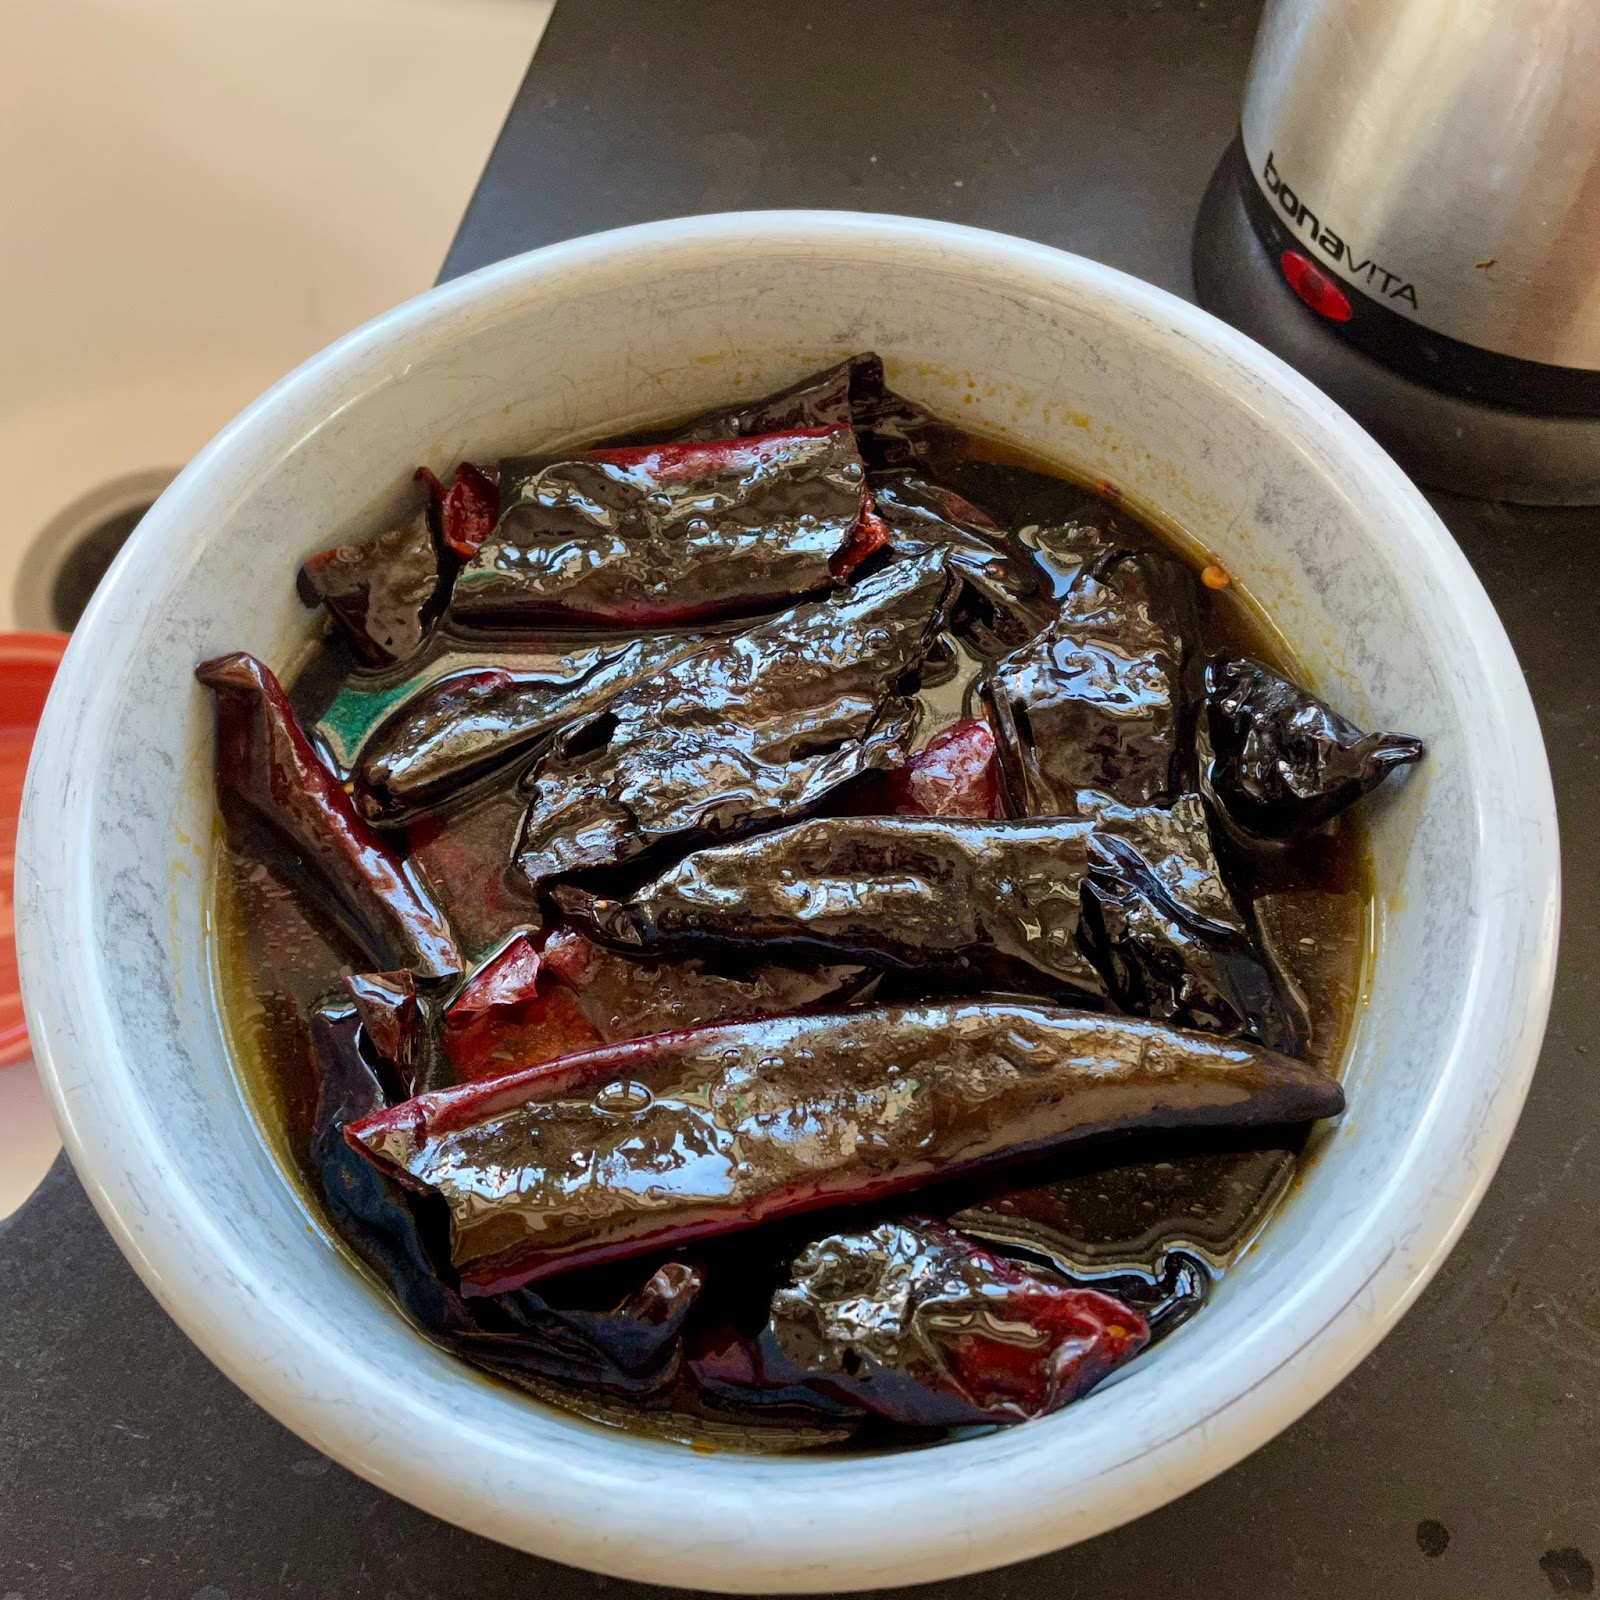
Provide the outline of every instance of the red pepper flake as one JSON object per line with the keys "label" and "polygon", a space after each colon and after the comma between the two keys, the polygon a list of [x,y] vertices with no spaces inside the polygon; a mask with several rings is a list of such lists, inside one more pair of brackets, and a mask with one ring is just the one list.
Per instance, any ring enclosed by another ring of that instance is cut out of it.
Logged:
{"label": "red pepper flake", "polygon": [[1202,569],[1201,580],[1205,587],[1218,591],[1228,588],[1232,581],[1231,575],[1223,566],[1211,562]]}

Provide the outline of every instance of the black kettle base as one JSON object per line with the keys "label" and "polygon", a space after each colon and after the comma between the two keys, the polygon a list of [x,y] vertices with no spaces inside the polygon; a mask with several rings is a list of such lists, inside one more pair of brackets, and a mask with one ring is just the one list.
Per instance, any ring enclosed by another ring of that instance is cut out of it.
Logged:
{"label": "black kettle base", "polygon": [[1536,505],[1600,505],[1600,418],[1543,415],[1488,406],[1424,386],[1369,358],[1328,329],[1289,287],[1250,224],[1237,185],[1235,159],[1231,150],[1215,170],[1196,219],[1191,264],[1199,303],[1300,370],[1351,415],[1421,484],[1481,498]]}

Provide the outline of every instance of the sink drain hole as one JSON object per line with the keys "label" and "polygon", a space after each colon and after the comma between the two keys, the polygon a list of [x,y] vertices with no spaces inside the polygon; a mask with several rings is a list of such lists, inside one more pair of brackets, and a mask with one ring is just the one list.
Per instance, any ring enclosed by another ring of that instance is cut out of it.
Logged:
{"label": "sink drain hole", "polygon": [[65,632],[73,631],[94,592],[115,557],[153,502],[147,502],[114,515],[90,529],[66,555],[55,576],[50,593],[50,611],[54,627]]}
{"label": "sink drain hole", "polygon": [[25,629],[43,628],[71,632],[117,554],[177,471],[165,468],[127,474],[88,491],[51,519],[32,543],[18,573],[14,602],[16,626]]}

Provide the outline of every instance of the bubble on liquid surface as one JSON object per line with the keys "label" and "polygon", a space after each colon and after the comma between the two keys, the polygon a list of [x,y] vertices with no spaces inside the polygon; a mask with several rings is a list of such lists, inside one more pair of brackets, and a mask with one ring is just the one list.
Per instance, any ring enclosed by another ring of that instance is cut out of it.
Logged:
{"label": "bubble on liquid surface", "polygon": [[601,1114],[622,1115],[636,1114],[648,1109],[653,1102],[653,1096],[647,1086],[636,1081],[618,1080],[602,1087],[595,1095],[592,1102],[592,1108]]}

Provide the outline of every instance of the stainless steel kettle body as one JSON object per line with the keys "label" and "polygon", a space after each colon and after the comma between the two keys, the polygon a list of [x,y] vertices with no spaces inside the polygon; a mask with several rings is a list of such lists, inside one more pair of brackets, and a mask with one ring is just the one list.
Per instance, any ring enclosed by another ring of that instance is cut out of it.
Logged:
{"label": "stainless steel kettle body", "polygon": [[1295,293],[1347,341],[1411,379],[1484,404],[1570,417],[1600,417],[1600,0],[1270,0],[1258,36],[1242,117],[1243,201],[1252,225]]}

